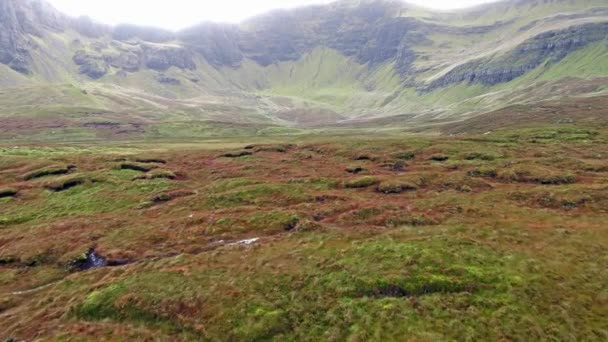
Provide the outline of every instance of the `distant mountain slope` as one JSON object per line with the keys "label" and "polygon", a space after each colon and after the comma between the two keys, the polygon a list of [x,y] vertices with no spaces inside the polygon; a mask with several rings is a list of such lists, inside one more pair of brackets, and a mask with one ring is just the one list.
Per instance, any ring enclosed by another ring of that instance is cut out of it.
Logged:
{"label": "distant mountain slope", "polygon": [[[150,127],[171,126],[176,122],[197,122],[235,124],[248,123],[263,126],[292,127],[318,127],[392,118],[409,127],[444,120],[461,120],[510,105],[546,100],[558,95],[599,95],[608,90],[595,80],[608,75],[608,3],[602,0],[509,0],[457,11],[435,12],[398,1],[384,0],[339,1],[331,4],[269,13],[236,25],[206,23],[178,32],[128,25],[110,27],[82,18],[68,18],[42,0],[0,0],[0,99],[3,105],[1,116],[19,122],[43,115],[70,117],[65,126],[84,131],[94,137],[99,121],[107,122],[107,127],[137,122],[139,134],[148,135]],[[28,97],[15,96],[26,92],[44,97],[51,85],[59,85],[73,96],[62,102],[65,113],[49,110],[49,106],[60,106],[51,100],[35,106]],[[540,90],[551,83],[555,92]],[[572,77],[578,78],[573,87]]]}

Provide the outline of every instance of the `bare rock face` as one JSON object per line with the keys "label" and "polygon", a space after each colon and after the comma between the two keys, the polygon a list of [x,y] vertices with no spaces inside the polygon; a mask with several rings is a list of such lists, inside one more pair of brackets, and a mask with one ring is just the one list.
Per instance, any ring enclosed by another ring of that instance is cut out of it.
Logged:
{"label": "bare rock face", "polygon": [[23,74],[27,74],[31,73],[31,55],[29,51],[38,45],[27,35],[42,36],[44,30],[58,32],[62,32],[66,27],[66,21],[64,16],[43,0],[0,0],[0,63],[7,65],[14,70]]}
{"label": "bare rock face", "polygon": [[73,62],[79,66],[79,72],[88,76],[93,79],[98,79],[106,75],[108,71],[108,67],[106,63],[102,57],[90,54],[88,54],[83,50],[79,50],[73,57]]}
{"label": "bare rock face", "polygon": [[7,65],[16,71],[26,74],[30,73],[28,64],[30,56],[27,47],[27,40],[23,37],[25,33],[19,21],[19,14],[15,6],[14,1],[0,1],[0,63]]}
{"label": "bare rock face", "polygon": [[109,56],[108,60],[110,65],[115,68],[121,69],[125,71],[132,72],[136,72],[140,69],[141,61],[141,57],[139,54],[132,52],[124,52],[114,56]]}
{"label": "bare rock face", "polygon": [[486,85],[494,85],[509,82],[546,62],[553,63],[558,62],[571,53],[591,43],[608,39],[608,23],[594,23],[571,27],[566,29],[546,32],[529,39],[517,47],[510,53],[500,59],[483,59],[461,65],[431,84],[429,89],[434,89],[461,82],[478,83]]}
{"label": "bare rock face", "polygon": [[169,85],[177,86],[181,85],[181,81],[178,79],[171,77],[168,76],[164,74],[157,74],[155,78],[159,83]]}
{"label": "bare rock face", "polygon": [[155,45],[145,44],[142,47],[144,63],[148,68],[159,71],[165,71],[173,66],[182,69],[195,70],[196,66],[193,59],[193,54],[186,49],[178,46]]}

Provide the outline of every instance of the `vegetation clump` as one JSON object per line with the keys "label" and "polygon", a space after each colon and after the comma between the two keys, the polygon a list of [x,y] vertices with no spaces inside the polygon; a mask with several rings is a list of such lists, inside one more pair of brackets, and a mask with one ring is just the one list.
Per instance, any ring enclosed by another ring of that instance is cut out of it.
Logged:
{"label": "vegetation clump", "polygon": [[45,186],[47,189],[55,192],[59,192],[64,191],[77,186],[82,185],[92,180],[86,175],[72,175],[63,177],[57,179],[46,183]]}
{"label": "vegetation clump", "polygon": [[19,191],[18,189],[14,188],[0,188],[0,199],[2,198],[13,197],[17,195]]}
{"label": "vegetation clump", "polygon": [[156,169],[158,170],[153,170],[146,174],[139,176],[135,177],[134,180],[145,180],[162,179],[166,179],[173,180],[177,179],[177,175],[173,172],[169,170],[164,170]]}
{"label": "vegetation clump", "polygon": [[236,158],[253,155],[253,152],[249,150],[245,150],[241,151],[238,151],[228,152],[222,155],[222,157],[231,158]]}
{"label": "vegetation clump", "polygon": [[62,165],[60,166],[50,166],[35,170],[22,175],[22,179],[26,180],[30,180],[44,177],[48,176],[63,175],[69,173],[77,167],[73,165]]}
{"label": "vegetation clump", "polygon": [[346,171],[347,172],[353,174],[358,174],[363,172],[367,170],[363,167],[358,165],[353,165],[355,166],[349,166],[345,169]]}
{"label": "vegetation clump", "polygon": [[477,160],[488,161],[492,161],[499,158],[499,156],[494,154],[485,153],[479,152],[471,152],[464,155],[464,159],[467,160]]}
{"label": "vegetation clump", "polygon": [[392,156],[397,159],[406,160],[413,160],[416,156],[417,155],[413,152],[409,151],[404,151],[402,152],[398,152],[393,154]]}
{"label": "vegetation clump", "polygon": [[498,172],[496,168],[490,167],[480,167],[472,170],[468,172],[468,175],[472,177],[481,178],[495,178],[498,176]]}
{"label": "vegetation clump", "polygon": [[375,177],[368,176],[366,177],[359,178],[352,180],[348,181],[345,183],[345,187],[348,188],[365,188],[376,185],[381,182],[380,181],[379,179]]}
{"label": "vegetation clump", "polygon": [[289,149],[293,148],[293,145],[287,144],[282,144],[278,145],[259,145],[252,148],[257,152],[269,152],[286,153]]}
{"label": "vegetation clump", "polygon": [[167,162],[165,159],[157,158],[136,158],[135,162],[147,164],[153,163],[160,164],[167,164]]}
{"label": "vegetation clump", "polygon": [[123,162],[119,164],[118,163],[118,168],[121,169],[126,170],[130,170],[142,172],[148,172],[158,167],[156,165],[152,165],[148,163],[132,162],[130,162],[126,161],[128,162]]}
{"label": "vegetation clump", "polygon": [[577,179],[576,176],[568,172],[564,173],[551,169],[535,166],[517,166],[519,167],[501,170],[497,175],[500,180],[511,182],[532,183],[536,183],[544,185],[559,185],[576,183]]}
{"label": "vegetation clump", "polygon": [[386,194],[397,194],[402,193],[408,191],[415,191],[419,188],[416,185],[410,182],[400,181],[384,181],[379,184],[377,190],[378,192]]}
{"label": "vegetation clump", "polygon": [[366,153],[362,153],[355,155],[353,158],[353,160],[358,161],[371,161],[375,159],[375,157],[370,154]]}
{"label": "vegetation clump", "polygon": [[449,156],[448,156],[444,154],[435,154],[430,157],[431,162],[432,161],[440,162],[444,162],[448,160],[449,160]]}

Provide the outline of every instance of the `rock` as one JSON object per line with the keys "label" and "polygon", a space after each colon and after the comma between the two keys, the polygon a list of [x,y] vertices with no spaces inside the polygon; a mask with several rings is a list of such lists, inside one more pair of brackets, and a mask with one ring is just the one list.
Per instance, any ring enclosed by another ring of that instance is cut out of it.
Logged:
{"label": "rock", "polygon": [[83,50],[78,50],[72,58],[74,63],[79,66],[79,72],[88,76],[93,79],[98,79],[102,77],[107,73],[109,68],[105,62],[102,57],[90,54]]}
{"label": "rock", "polygon": [[525,41],[508,54],[497,59],[493,58],[487,58],[474,61],[461,65],[431,83],[425,90],[431,90],[457,83],[465,82],[472,83],[479,83],[490,86],[511,81],[536,68],[548,60],[552,63],[558,62],[574,51],[591,43],[603,40],[608,37],[608,23],[592,23],[543,33]]}
{"label": "rock", "polygon": [[107,260],[96,252],[95,249],[91,248],[82,256],[71,263],[71,269],[76,270],[82,271],[95,268],[99,268],[107,266],[108,264]]}
{"label": "rock", "polygon": [[157,82],[164,84],[177,86],[181,85],[181,81],[178,79],[167,76],[163,74],[158,74],[160,75],[156,75],[155,80],[156,78]]}
{"label": "rock", "polygon": [[165,71],[173,66],[182,69],[195,70],[196,66],[194,62],[192,53],[189,51],[181,47],[163,46],[149,45],[147,44],[142,46],[144,62],[147,67],[159,71]]}
{"label": "rock", "polygon": [[123,52],[118,55],[110,56],[109,60],[110,66],[117,68],[130,72],[135,72],[140,69],[141,59],[140,55],[132,52]]}

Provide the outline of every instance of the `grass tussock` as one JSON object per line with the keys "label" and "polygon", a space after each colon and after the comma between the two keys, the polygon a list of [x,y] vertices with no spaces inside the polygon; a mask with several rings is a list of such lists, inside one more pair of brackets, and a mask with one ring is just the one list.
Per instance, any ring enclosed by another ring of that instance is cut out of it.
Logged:
{"label": "grass tussock", "polygon": [[546,185],[559,185],[576,183],[577,177],[569,171],[560,171],[535,165],[527,165],[525,166],[518,166],[501,170],[498,173],[497,178],[503,181],[511,182],[530,183],[536,183]]}
{"label": "grass tussock", "polygon": [[241,150],[243,151],[238,151],[228,152],[221,155],[221,157],[230,158],[236,158],[253,155],[253,152],[249,150]]}
{"label": "grass tussock", "polygon": [[69,173],[75,169],[76,167],[72,165],[62,165],[58,166],[50,166],[31,171],[24,174],[20,177],[24,180],[31,180],[44,177],[51,176],[64,175]]}
{"label": "grass tussock", "polygon": [[450,158],[450,157],[444,154],[435,154],[428,158],[432,161],[439,162],[444,162],[449,160]]}
{"label": "grass tussock", "polygon": [[157,169],[149,172],[143,175],[138,176],[133,179],[136,180],[144,180],[165,179],[173,180],[177,179],[177,175],[173,172],[169,170],[163,170]]}
{"label": "grass tussock", "polygon": [[92,181],[90,177],[86,175],[79,174],[75,175],[65,176],[48,182],[44,185],[46,189],[51,191],[58,192],[64,191],[77,186],[83,185]]}
{"label": "grass tussock", "polygon": [[135,161],[139,163],[150,164],[150,163],[155,164],[167,164],[167,160],[161,158],[149,157],[139,157],[141,158],[136,158]]}
{"label": "grass tussock", "polygon": [[0,199],[3,198],[14,197],[18,194],[19,190],[15,188],[0,188]]}
{"label": "grass tussock", "polygon": [[402,193],[408,191],[415,191],[419,188],[417,185],[411,182],[395,180],[388,181],[384,181],[379,184],[376,191],[386,194],[397,194]]}
{"label": "grass tussock", "polygon": [[152,170],[157,168],[158,166],[151,164],[147,163],[135,162],[131,162],[127,161],[127,162],[118,163],[117,168],[124,170],[129,170],[143,172],[148,172]]}
{"label": "grass tussock", "polygon": [[363,177],[347,181],[345,184],[345,188],[356,189],[367,188],[376,185],[380,183],[380,181],[377,177],[365,176],[367,177]]}

